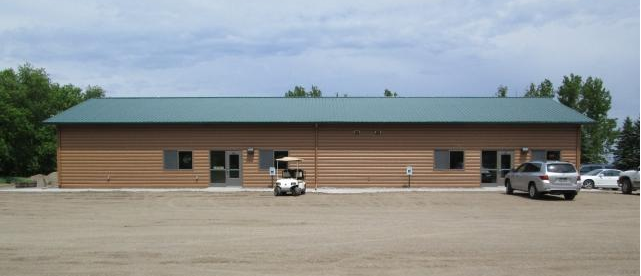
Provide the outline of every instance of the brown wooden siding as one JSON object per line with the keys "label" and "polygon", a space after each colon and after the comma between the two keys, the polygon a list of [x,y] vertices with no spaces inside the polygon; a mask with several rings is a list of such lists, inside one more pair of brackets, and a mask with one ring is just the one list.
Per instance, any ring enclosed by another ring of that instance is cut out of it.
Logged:
{"label": "brown wooden siding", "polygon": [[[529,159],[531,151],[538,149],[561,150],[561,159],[577,164],[577,138],[578,128],[573,125],[359,125],[319,125],[317,146],[314,125],[157,125],[135,126],[60,126],[59,165],[59,175],[62,187],[209,187],[209,150],[241,150],[243,157],[243,186],[248,187],[269,187],[270,181],[269,172],[258,168],[261,149],[289,150],[289,155],[305,158],[302,166],[306,171],[309,186],[314,186],[315,167],[318,171],[318,186],[335,186],[354,187],[377,186],[400,187],[407,184],[405,166],[412,165],[415,171],[411,181],[413,187],[428,186],[445,186],[468,187],[480,185],[480,156],[482,150],[514,150],[516,165]],[[465,168],[461,170],[435,170],[433,161],[434,149],[453,149],[465,151]],[[193,170],[163,170],[163,149],[193,150]],[[519,150],[524,146],[531,150],[523,155]],[[256,150],[253,155],[246,154],[250,146]],[[354,130],[360,130],[360,135],[354,135]],[[381,135],[375,135],[373,131],[380,131]],[[313,163],[317,157],[318,164]]]}
{"label": "brown wooden siding", "polygon": [[[356,126],[330,125],[320,127],[318,176],[320,185],[335,185],[359,187],[372,186],[385,186],[400,187],[407,185],[408,179],[405,173],[405,166],[412,165],[415,172],[410,181],[413,187],[430,186],[456,186],[463,187],[480,185],[480,156],[482,150],[514,150],[516,166],[529,159],[531,151],[537,149],[561,150],[562,159],[572,163],[576,162],[575,132],[577,127],[541,125],[515,126],[495,125],[421,125],[415,126],[397,125],[393,126],[379,125],[360,125]],[[435,149],[464,150],[465,166],[463,170],[434,170],[433,155]],[[522,157],[521,147],[527,147],[531,150]],[[361,135],[355,135],[353,130],[359,130]],[[381,131],[381,135],[375,135],[374,131]]]}

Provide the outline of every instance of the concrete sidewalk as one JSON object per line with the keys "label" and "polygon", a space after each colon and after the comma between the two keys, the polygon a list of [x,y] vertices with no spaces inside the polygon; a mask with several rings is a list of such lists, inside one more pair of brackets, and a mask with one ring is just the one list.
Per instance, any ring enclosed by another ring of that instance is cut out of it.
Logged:
{"label": "concrete sidewalk", "polygon": [[[203,192],[220,193],[243,192],[272,192],[272,188],[254,188],[232,187],[185,188],[81,188],[77,189],[51,188],[20,188],[18,189],[11,187],[0,189],[0,192],[51,192],[55,193],[60,192],[64,193],[69,192]],[[501,186],[495,187],[458,188],[344,188],[322,187],[315,190],[312,188],[308,188],[307,193],[337,194],[353,194],[376,193],[420,192],[504,192],[505,188]],[[591,190],[581,190],[581,192],[598,192],[606,190],[593,189]]]}

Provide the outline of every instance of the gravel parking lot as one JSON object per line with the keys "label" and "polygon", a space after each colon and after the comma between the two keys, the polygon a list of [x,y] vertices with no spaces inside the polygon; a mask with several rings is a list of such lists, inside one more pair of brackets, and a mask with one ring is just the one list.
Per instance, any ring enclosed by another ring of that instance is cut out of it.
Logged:
{"label": "gravel parking lot", "polygon": [[510,196],[497,192],[430,192],[351,194],[309,194],[299,197],[276,197],[264,192],[208,193],[198,192],[86,192],[64,193],[20,193],[0,192],[0,274],[5,275],[427,275],[639,275],[639,196],[607,192],[580,193],[574,201],[564,201],[560,197],[548,196],[540,200],[529,200],[525,194]]}

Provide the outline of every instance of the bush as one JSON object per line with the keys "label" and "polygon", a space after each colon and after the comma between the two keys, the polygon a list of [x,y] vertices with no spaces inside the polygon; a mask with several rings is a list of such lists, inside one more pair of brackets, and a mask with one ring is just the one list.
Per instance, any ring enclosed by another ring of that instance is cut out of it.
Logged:
{"label": "bush", "polygon": [[4,183],[15,184],[17,188],[18,187],[30,187],[35,186],[36,182],[35,181],[30,179],[31,178],[20,177],[16,177],[6,176],[4,177],[0,177],[0,183]]}

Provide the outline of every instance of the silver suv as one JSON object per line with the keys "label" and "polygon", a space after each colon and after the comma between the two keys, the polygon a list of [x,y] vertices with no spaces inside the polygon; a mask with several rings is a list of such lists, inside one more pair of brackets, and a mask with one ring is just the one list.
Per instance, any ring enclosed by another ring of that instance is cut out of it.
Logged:
{"label": "silver suv", "polygon": [[542,194],[563,194],[566,200],[573,200],[580,190],[581,186],[580,177],[575,167],[571,163],[555,161],[541,162],[534,161],[521,164],[518,168],[514,169],[506,175],[505,184],[507,194],[512,194],[514,190],[527,191],[530,198],[537,198]]}

